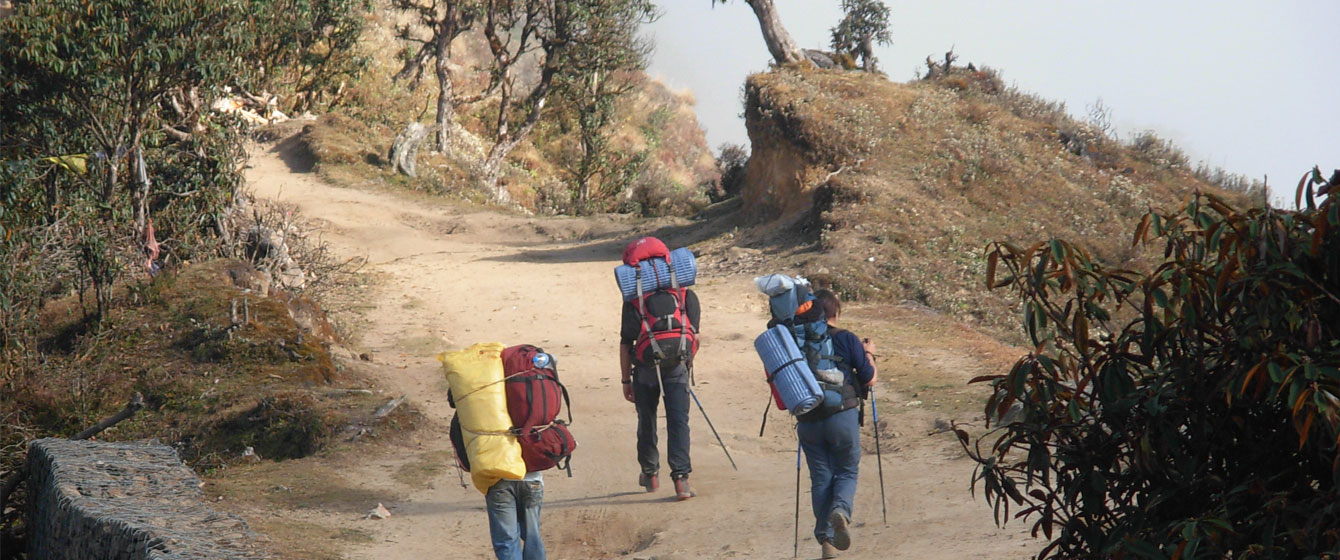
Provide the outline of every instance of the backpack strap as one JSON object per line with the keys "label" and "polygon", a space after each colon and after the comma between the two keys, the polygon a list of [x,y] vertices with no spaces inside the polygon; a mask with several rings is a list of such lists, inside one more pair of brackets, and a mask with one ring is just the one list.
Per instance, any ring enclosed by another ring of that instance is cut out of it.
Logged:
{"label": "backpack strap", "polygon": [[803,357],[801,358],[796,358],[783,363],[774,370],[768,373],[767,378],[767,382],[771,383],[782,370],[793,364],[807,362]]}
{"label": "backpack strap", "polygon": [[568,420],[567,424],[571,425],[573,421],[572,416],[572,407],[570,402],[569,393],[566,387],[558,378],[558,374],[556,366],[553,368],[554,374],[554,381],[559,386],[564,403],[565,408],[567,412]]}
{"label": "backpack strap", "polygon": [[[571,425],[573,420],[572,417],[572,409],[568,391],[566,387],[559,378],[559,373],[557,367],[557,359],[551,356],[551,362],[549,368],[554,374],[554,381],[560,389],[566,411],[567,411],[568,420],[567,424]],[[571,476],[570,470],[568,475]]]}
{"label": "backpack strap", "polygon": [[658,362],[666,357],[665,356],[654,336],[651,336],[652,326],[647,319],[648,312],[646,306],[645,293],[642,287],[641,279],[642,275],[640,262],[635,273],[635,281],[637,289],[637,293],[639,316],[643,325],[642,336],[646,336]]}
{"label": "backpack strap", "polygon": [[679,349],[678,356],[682,360],[687,356],[686,352],[687,336],[685,331],[689,326],[689,320],[687,316],[687,309],[686,305],[687,295],[686,291],[681,290],[673,264],[667,254],[666,260],[667,268],[671,282],[671,288],[677,297],[676,306],[676,311],[680,318],[680,326]]}

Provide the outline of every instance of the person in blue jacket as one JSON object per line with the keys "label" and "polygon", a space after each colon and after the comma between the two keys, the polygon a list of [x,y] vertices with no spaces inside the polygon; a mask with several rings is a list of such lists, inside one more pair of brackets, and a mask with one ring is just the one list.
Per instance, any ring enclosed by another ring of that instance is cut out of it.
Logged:
{"label": "person in blue jacket", "polygon": [[861,455],[859,400],[875,382],[877,373],[874,361],[874,344],[867,339],[863,340],[850,331],[839,329],[834,324],[841,315],[841,301],[831,290],[817,290],[815,296],[827,318],[835,359],[844,375],[843,401],[840,407],[820,407],[798,417],[797,430],[800,443],[809,466],[813,512],[816,517],[814,535],[821,546],[823,558],[837,558],[837,551],[849,549],[851,542],[849,531]]}

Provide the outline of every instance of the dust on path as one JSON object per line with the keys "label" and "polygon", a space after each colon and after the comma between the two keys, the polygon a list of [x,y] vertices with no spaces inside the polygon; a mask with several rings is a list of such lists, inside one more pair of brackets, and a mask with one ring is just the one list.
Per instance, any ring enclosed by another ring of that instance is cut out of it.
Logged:
{"label": "dust on path", "polygon": [[[667,480],[659,493],[646,494],[637,485],[633,406],[622,399],[618,382],[617,335],[620,300],[610,272],[631,233],[589,242],[552,241],[553,232],[617,231],[628,226],[563,218],[538,218],[458,207],[424,198],[329,186],[310,173],[293,173],[278,155],[260,147],[253,149],[247,179],[257,196],[290,204],[324,224],[323,236],[337,255],[366,258],[381,280],[368,298],[358,349],[375,355],[381,385],[406,394],[428,417],[444,424],[452,416],[435,352],[483,341],[538,344],[555,354],[572,397],[578,450],[573,459],[573,478],[555,470],[546,473],[543,532],[551,558],[791,558],[796,485],[796,443],[789,416],[773,410],[764,437],[757,435],[766,392],[751,341],[766,321],[764,302],[746,275],[704,279],[696,288],[703,303],[703,333],[695,389],[740,469],[734,472],[698,410],[691,410],[693,481],[698,497],[686,502],[673,502]],[[967,492],[972,466],[948,435],[927,436],[934,414],[921,408],[905,407],[895,379],[882,381],[881,406],[890,425],[883,466],[888,499],[889,525],[882,524],[875,454],[864,456],[856,505],[853,548],[842,558],[994,559],[1027,557],[1037,546],[1018,522],[1000,530],[992,524],[990,509]],[[405,496],[384,504],[395,514],[382,522],[362,521],[326,512],[307,512],[308,517],[372,532],[372,543],[351,546],[350,557],[382,560],[492,557],[481,493],[458,485],[456,472],[446,468],[421,487],[407,487],[392,475],[410,461],[447,457],[446,433],[418,433],[418,448],[389,451],[341,467],[351,484],[369,495]],[[818,547],[811,538],[807,473],[800,494],[801,558],[818,557]],[[955,370],[959,383],[972,375]]]}

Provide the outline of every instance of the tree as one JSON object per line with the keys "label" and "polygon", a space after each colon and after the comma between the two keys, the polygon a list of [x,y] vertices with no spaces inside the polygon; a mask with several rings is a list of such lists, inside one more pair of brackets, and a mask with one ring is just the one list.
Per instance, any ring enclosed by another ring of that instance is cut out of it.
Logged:
{"label": "tree", "polygon": [[[628,7],[650,6],[650,2],[627,2],[620,0],[487,0],[483,30],[493,57],[493,73],[497,82],[498,112],[493,128],[494,142],[483,164],[483,182],[498,202],[510,202],[510,197],[499,181],[505,157],[533,130],[542,115],[556,76],[569,72],[582,60],[581,55],[603,34],[592,31],[601,28],[599,21],[621,11],[631,14],[639,12]],[[516,67],[519,62],[533,57],[539,73],[530,84],[523,81]]]}
{"label": "tree", "polygon": [[971,445],[964,429],[955,430],[965,449],[979,464],[974,475],[1002,523],[1014,505],[1048,541],[1037,558],[1325,558],[1340,550],[1340,449],[1340,201],[1340,170],[1327,180],[1315,169],[1299,183],[1299,211],[1288,212],[1265,207],[1242,211],[1209,194],[1193,195],[1178,212],[1147,214],[1135,228],[1134,243],[1158,243],[1163,259],[1148,273],[1111,269],[1095,263],[1082,248],[1056,239],[1024,248],[1001,242],[988,247],[987,286],[1014,290],[1022,302],[1024,328],[1034,348],[1007,373],[973,380],[992,383],[986,418],[1017,417]]}
{"label": "tree", "polygon": [[130,193],[135,232],[145,231],[150,183],[144,162],[144,146],[149,137],[162,134],[158,110],[170,93],[213,85],[217,88],[240,73],[237,54],[251,48],[255,40],[233,19],[245,6],[241,1],[197,2],[186,0],[109,0],[92,4],[78,0],[51,0],[17,4],[18,13],[5,20],[6,44],[19,45],[11,68],[16,72],[5,93],[17,114],[15,123],[37,136],[20,140],[15,150],[30,157],[52,154],[44,151],[88,140],[93,144],[81,147],[94,154],[103,168],[100,201],[108,206],[125,179],[122,172],[128,164],[135,175]]}
{"label": "tree", "polygon": [[[103,0],[20,0],[11,15],[0,19],[0,166],[0,254],[8,263],[23,262],[23,270],[0,280],[0,350],[5,350],[12,330],[23,330],[53,286],[78,288],[81,297],[90,282],[97,298],[99,318],[109,301],[110,288],[130,262],[148,264],[144,251],[150,244],[150,213],[165,252],[187,259],[212,251],[212,236],[225,232],[218,216],[233,200],[245,155],[238,123],[206,109],[229,86],[240,92],[282,75],[295,76],[348,59],[364,0]],[[298,81],[292,90],[318,92],[322,80]],[[309,30],[303,22],[324,22],[321,30]]]}
{"label": "tree", "polygon": [[[773,0],[744,0],[752,8],[759,22],[763,37],[769,51],[778,65],[797,63],[808,60],[804,53],[796,44],[781,22],[780,17],[774,5]],[[711,0],[713,4],[720,3],[724,4],[729,0]]]}
{"label": "tree", "polygon": [[831,46],[837,53],[849,56],[853,60],[859,59],[863,69],[868,72],[876,71],[876,60],[873,50],[874,44],[888,45],[892,43],[889,27],[889,8],[880,0],[842,0],[841,6],[845,14],[844,18],[831,30]]}
{"label": "tree", "polygon": [[[439,154],[448,151],[451,128],[454,122],[456,107],[478,101],[488,95],[499,80],[491,80],[489,88],[470,96],[456,96],[450,71],[452,42],[460,35],[469,30],[481,15],[486,6],[478,1],[432,0],[426,4],[418,0],[393,0],[396,7],[415,13],[420,24],[431,30],[431,36],[428,40],[416,39],[411,26],[406,25],[398,28],[398,35],[403,40],[420,43],[419,51],[409,57],[399,73],[395,76],[396,80],[411,79],[411,87],[417,87],[425,67],[429,61],[435,61],[434,68],[439,87],[436,109],[435,127]],[[495,3],[488,2],[488,9],[495,9]]]}
{"label": "tree", "polygon": [[645,68],[651,44],[638,36],[640,25],[653,21],[656,15],[654,5],[648,0],[606,0],[600,3],[588,3],[578,8],[587,12],[581,19],[587,22],[573,40],[565,71],[560,73],[555,90],[565,109],[565,118],[576,132],[578,139],[576,154],[561,162],[576,186],[576,200],[584,211],[592,201],[614,196],[626,186],[614,177],[619,160],[610,148],[610,129],[621,98],[639,86],[636,73]]}
{"label": "tree", "polygon": [[247,14],[256,42],[248,59],[255,68],[255,86],[271,94],[285,94],[276,105],[292,114],[310,110],[324,102],[337,103],[346,83],[356,81],[369,62],[369,57],[359,54],[356,48],[363,35],[366,14],[371,10],[372,0],[247,0],[248,5],[244,14],[234,14],[235,19]]}

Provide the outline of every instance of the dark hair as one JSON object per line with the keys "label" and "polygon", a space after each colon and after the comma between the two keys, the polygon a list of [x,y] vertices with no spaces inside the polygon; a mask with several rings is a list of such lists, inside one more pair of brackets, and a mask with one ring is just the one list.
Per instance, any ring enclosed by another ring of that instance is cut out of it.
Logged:
{"label": "dark hair", "polygon": [[841,311],[842,304],[837,295],[829,289],[821,289],[815,292],[815,296],[822,306],[826,317],[830,319],[837,317]]}

